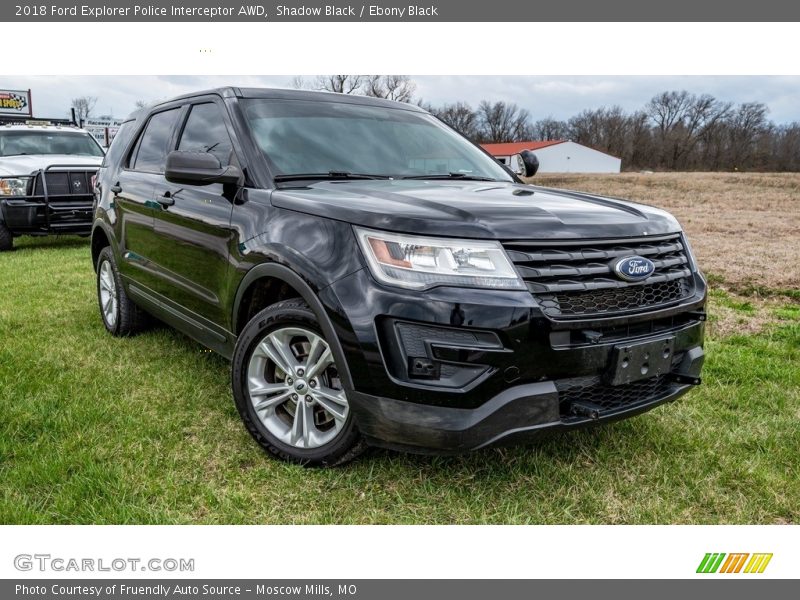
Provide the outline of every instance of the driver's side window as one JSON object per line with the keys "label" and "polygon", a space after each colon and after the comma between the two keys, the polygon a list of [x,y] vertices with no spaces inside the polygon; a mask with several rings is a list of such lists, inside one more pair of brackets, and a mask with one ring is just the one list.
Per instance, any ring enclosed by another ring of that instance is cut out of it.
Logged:
{"label": "driver's side window", "polygon": [[178,151],[208,152],[217,157],[223,167],[237,163],[231,140],[226,128],[221,110],[215,103],[209,102],[192,106],[179,142]]}

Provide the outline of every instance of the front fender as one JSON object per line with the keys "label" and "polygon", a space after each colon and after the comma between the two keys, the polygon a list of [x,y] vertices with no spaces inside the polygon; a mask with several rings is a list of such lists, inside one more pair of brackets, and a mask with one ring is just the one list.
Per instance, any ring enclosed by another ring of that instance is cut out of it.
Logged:
{"label": "front fender", "polygon": [[91,255],[93,268],[96,270],[98,256],[103,247],[106,245],[103,240],[103,236],[111,247],[115,257],[115,259],[119,260],[113,228],[101,218],[96,217],[92,226],[91,237]]}
{"label": "front fender", "polygon": [[263,278],[275,278],[285,282],[298,292],[314,313],[326,339],[329,343],[335,359],[345,389],[349,391],[354,389],[352,378],[345,354],[340,341],[339,335],[333,322],[329,315],[329,311],[338,312],[335,307],[326,307],[320,299],[319,290],[312,287],[312,283],[287,266],[273,262],[256,264],[245,274],[236,291],[234,302],[233,317],[234,331],[238,331],[243,324],[238,323],[239,307],[246,291],[257,280]]}

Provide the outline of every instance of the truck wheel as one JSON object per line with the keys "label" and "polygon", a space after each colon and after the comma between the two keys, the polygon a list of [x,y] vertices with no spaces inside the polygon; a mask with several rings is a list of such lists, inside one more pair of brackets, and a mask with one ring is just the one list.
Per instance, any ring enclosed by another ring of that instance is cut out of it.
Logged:
{"label": "truck wheel", "polygon": [[235,403],[245,426],[257,442],[269,453],[281,459],[309,466],[334,466],[346,463],[360,454],[367,447],[355,425],[329,344],[309,306],[300,298],[277,303],[259,312],[245,327],[237,342],[232,362],[232,385]]}
{"label": "truck wheel", "polygon": [[131,301],[124,290],[111,248],[106,246],[99,254],[97,264],[97,294],[99,307],[102,320],[105,327],[113,336],[125,336],[133,334],[143,329],[147,321],[147,315]]}
{"label": "truck wheel", "polygon": [[2,223],[0,223],[0,251],[8,251],[13,249],[13,238],[11,233],[9,229]]}

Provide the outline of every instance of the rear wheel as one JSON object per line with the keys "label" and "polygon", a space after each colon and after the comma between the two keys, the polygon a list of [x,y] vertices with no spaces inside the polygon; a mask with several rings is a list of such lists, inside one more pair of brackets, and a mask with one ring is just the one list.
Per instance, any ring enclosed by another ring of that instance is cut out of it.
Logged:
{"label": "rear wheel", "polygon": [[113,336],[126,336],[137,332],[145,327],[147,319],[146,314],[130,300],[125,291],[110,247],[105,247],[99,254],[97,264],[97,294],[99,307],[102,320],[105,327]]}
{"label": "rear wheel", "polygon": [[4,223],[0,223],[0,251],[8,251],[13,249],[13,237],[10,230],[6,227]]}
{"label": "rear wheel", "polygon": [[345,463],[360,454],[366,446],[355,426],[349,404],[330,345],[324,336],[314,314],[305,302],[298,298],[275,304],[257,314],[245,328],[237,343],[232,364],[232,380],[235,402],[247,429],[260,445],[273,455],[285,460],[312,466],[332,466]]}

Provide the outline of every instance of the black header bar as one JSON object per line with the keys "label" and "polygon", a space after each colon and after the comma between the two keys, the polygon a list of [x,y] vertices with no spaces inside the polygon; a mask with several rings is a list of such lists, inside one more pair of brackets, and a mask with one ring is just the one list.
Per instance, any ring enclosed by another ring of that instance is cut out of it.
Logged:
{"label": "black header bar", "polygon": [[[675,40],[681,40],[679,22],[800,22],[800,3],[783,0],[761,0],[757,2],[741,0],[685,0],[655,1],[633,0],[571,0],[567,1],[539,0],[421,0],[414,2],[399,0],[344,1],[338,0],[285,0],[281,2],[251,3],[227,0],[153,0],[149,2],[132,3],[128,0],[85,1],[47,0],[37,3],[13,0],[0,3],[0,22],[215,22],[263,22],[267,21],[288,22],[529,22],[676,22]],[[674,43],[674,40],[654,40],[654,43]],[[535,40],[536,32],[533,28],[530,39]]]}

